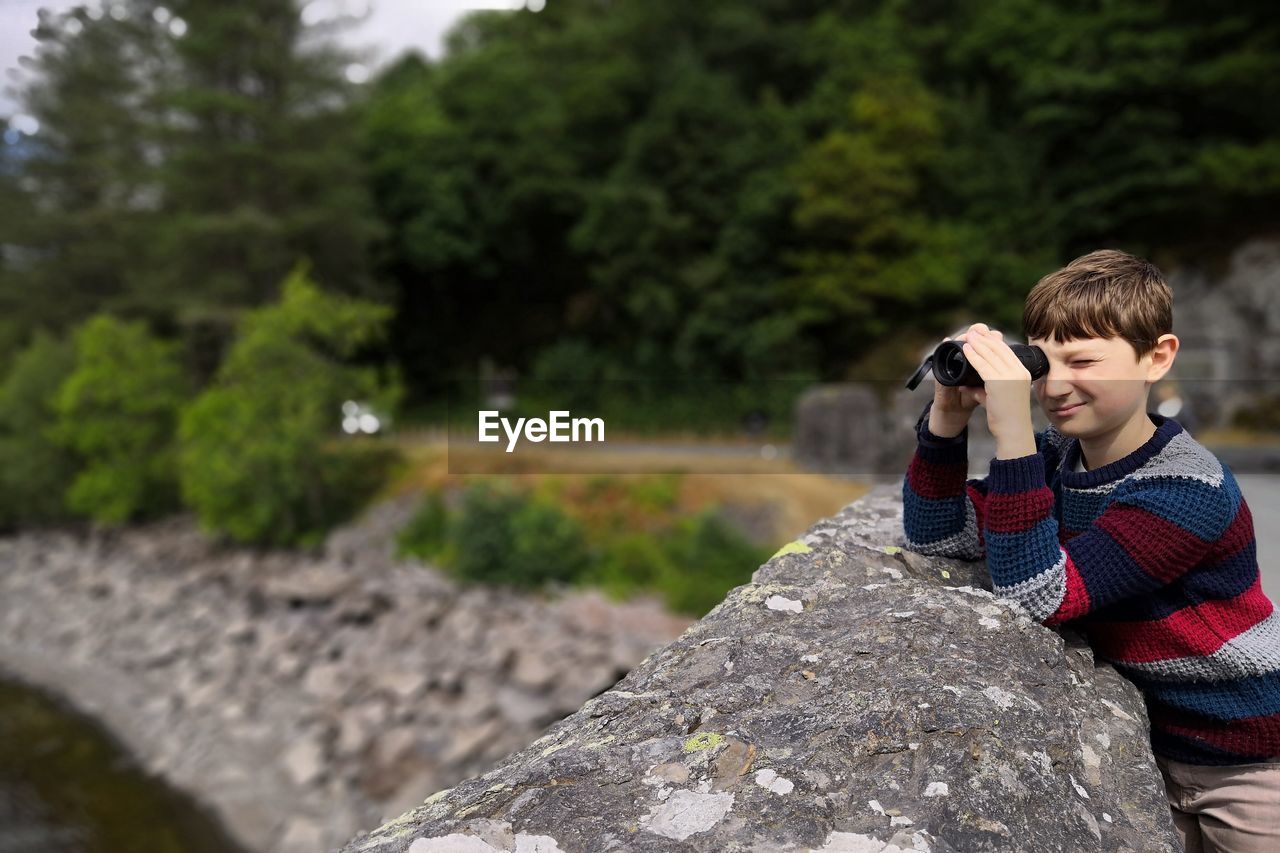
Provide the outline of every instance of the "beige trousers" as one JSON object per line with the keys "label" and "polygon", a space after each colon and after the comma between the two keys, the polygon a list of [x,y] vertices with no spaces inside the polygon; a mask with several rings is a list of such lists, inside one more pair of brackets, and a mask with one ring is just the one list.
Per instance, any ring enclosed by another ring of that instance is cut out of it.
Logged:
{"label": "beige trousers", "polygon": [[1175,827],[1187,853],[1277,853],[1280,849],[1280,761],[1226,766],[1202,766],[1168,760],[1156,755],[1156,762],[1162,774]]}

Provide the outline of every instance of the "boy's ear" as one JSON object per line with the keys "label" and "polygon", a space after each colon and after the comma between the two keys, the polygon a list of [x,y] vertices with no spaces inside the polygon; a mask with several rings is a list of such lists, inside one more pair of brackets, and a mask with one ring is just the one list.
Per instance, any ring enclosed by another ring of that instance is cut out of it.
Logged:
{"label": "boy's ear", "polygon": [[1154,383],[1163,377],[1173,365],[1180,342],[1174,334],[1163,334],[1157,341],[1155,347],[1149,355],[1151,361],[1148,370],[1147,381]]}

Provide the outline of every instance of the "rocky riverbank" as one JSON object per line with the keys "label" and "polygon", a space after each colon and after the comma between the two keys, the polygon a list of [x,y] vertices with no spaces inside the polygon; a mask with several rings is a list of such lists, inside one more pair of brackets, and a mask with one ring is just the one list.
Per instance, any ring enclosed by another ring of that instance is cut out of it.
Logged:
{"label": "rocky riverbank", "polygon": [[0,670],[54,692],[103,722],[145,768],[205,803],[245,848],[286,853],[331,849],[536,740],[552,724],[610,686],[654,650],[678,636],[691,620],[670,615],[654,600],[617,605],[592,592],[533,597],[507,590],[464,586],[417,562],[391,559],[391,535],[413,513],[415,495],[374,507],[359,523],[334,533],[320,552],[312,555],[219,546],[188,515],[117,531],[44,530],[0,539]]}

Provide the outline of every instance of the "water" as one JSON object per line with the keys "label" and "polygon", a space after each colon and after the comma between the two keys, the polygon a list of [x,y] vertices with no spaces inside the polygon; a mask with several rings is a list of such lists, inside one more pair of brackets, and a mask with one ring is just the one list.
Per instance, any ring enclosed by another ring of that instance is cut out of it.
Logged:
{"label": "water", "polygon": [[116,742],[96,724],[35,689],[0,678],[0,853],[242,853],[216,822],[189,799],[142,772]]}

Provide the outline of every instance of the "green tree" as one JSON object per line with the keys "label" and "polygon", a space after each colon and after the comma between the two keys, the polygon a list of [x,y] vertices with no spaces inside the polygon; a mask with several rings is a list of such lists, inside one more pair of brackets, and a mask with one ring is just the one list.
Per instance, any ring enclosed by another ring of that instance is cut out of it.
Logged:
{"label": "green tree", "polygon": [[107,525],[173,512],[179,506],[175,460],[175,430],[179,409],[190,396],[189,384],[183,372],[176,345],[154,336],[141,321],[127,322],[106,314],[93,316],[74,332],[75,364],[54,398],[56,440],[76,453],[79,461],[78,471],[65,497],[69,508]]}
{"label": "green tree", "polygon": [[54,401],[59,388],[76,367],[75,351],[69,342],[57,338],[43,330],[38,330],[29,344],[13,360],[0,388],[0,530],[70,518],[64,499],[76,473],[76,457],[56,441],[52,431],[57,418]]}
{"label": "green tree", "polygon": [[31,77],[21,91],[22,112],[39,123],[36,132],[6,146],[6,195],[0,242],[8,247],[0,267],[0,315],[6,328],[0,343],[9,348],[21,346],[35,327],[63,333],[97,311],[121,309],[146,246],[155,202],[154,149],[147,141],[148,81],[143,61],[157,50],[155,27],[110,15],[90,16],[83,6],[61,14],[42,9],[34,34],[38,43]]}
{"label": "green tree", "polygon": [[977,228],[939,217],[927,202],[929,170],[940,153],[942,131],[937,98],[909,76],[872,80],[850,98],[849,127],[832,130],[795,165],[801,197],[794,214],[806,244],[792,255],[797,271],[792,281],[808,320],[831,335],[874,340],[887,336],[939,300],[950,303],[963,293],[978,259],[966,251],[977,237]]}
{"label": "green tree", "polygon": [[352,103],[359,97],[359,55],[339,48],[333,37],[350,19],[306,26],[295,0],[119,0],[104,14],[82,6],[65,13],[43,12],[36,32],[41,44],[29,80],[19,91],[21,107],[41,124],[19,166],[18,185],[36,216],[5,220],[0,242],[14,246],[23,263],[0,267],[0,307],[12,309],[9,337],[19,342],[36,322],[61,330],[99,310],[149,321],[153,328],[183,338],[197,375],[211,374],[242,310],[275,300],[279,283],[298,260],[306,257],[332,290],[375,297],[377,288],[369,269],[369,247],[380,232],[353,143]]}
{"label": "green tree", "polygon": [[396,457],[391,448],[342,440],[338,429],[344,400],[367,401],[386,414],[394,411],[402,392],[395,372],[351,365],[351,358],[380,339],[390,313],[387,308],[363,300],[325,293],[312,281],[304,264],[288,275],[279,303],[253,310],[244,318],[238,337],[213,382],[183,414],[180,426],[181,450],[179,464],[183,497],[207,531],[224,533],[236,541],[281,546],[318,544],[327,530],[362,506],[380,487]]}
{"label": "green tree", "polygon": [[184,289],[197,281],[202,311],[223,305],[252,306],[275,300],[279,283],[301,256],[310,260],[317,278],[336,291],[368,297],[375,289],[368,270],[368,247],[378,232],[354,150],[349,107],[357,91],[344,75],[347,68],[358,65],[358,57],[304,26],[295,0],[167,0],[165,7],[185,24],[180,36],[171,32],[171,48],[179,72],[165,79],[157,96],[172,116],[160,129],[165,154],[160,180],[167,216],[155,235],[154,258],[144,296],[154,304],[185,300]]}

